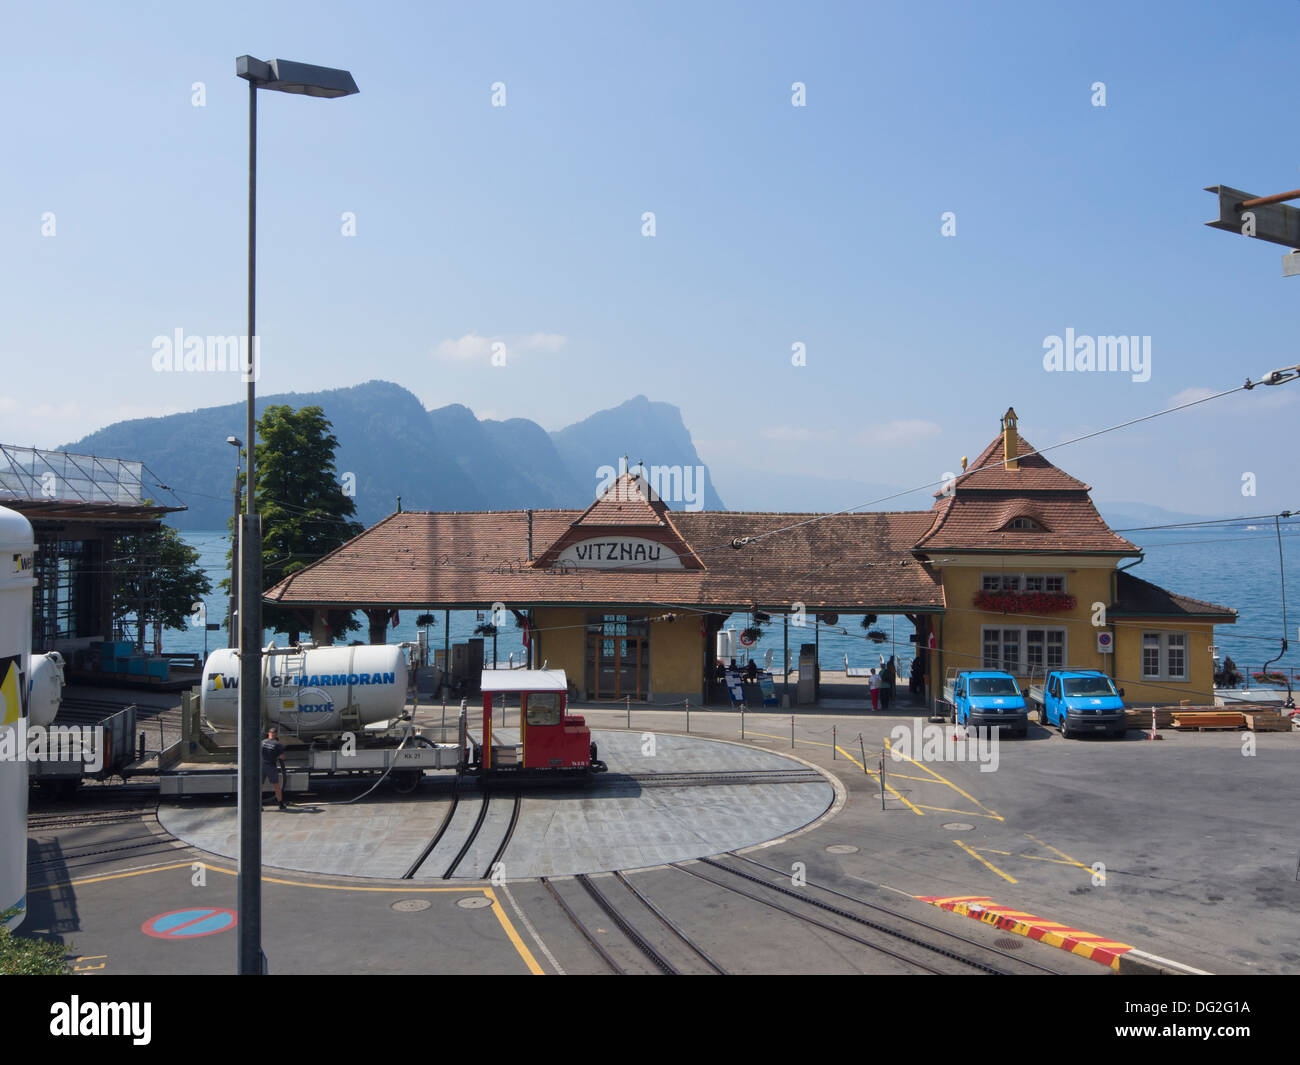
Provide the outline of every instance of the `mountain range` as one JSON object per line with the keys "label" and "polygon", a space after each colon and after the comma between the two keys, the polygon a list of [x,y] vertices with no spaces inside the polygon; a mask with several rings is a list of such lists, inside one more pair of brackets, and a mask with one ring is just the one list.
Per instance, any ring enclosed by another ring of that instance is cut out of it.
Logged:
{"label": "mountain range", "polygon": [[[403,509],[468,510],[583,508],[594,499],[603,467],[615,467],[625,455],[631,464],[704,468],[703,488],[666,501],[672,509],[725,509],[677,406],[640,395],[552,433],[528,419],[482,420],[460,403],[427,410],[415,395],[394,382],[372,381],[352,387],[319,392],[270,395],[257,399],[258,415],[269,405],[321,406],[339,441],[335,464],[340,475],[353,474],[358,520],[368,527],[397,509],[399,495]],[[141,461],[189,508],[168,518],[176,528],[190,531],[223,529],[232,511],[236,454],[225,438],[244,434],[245,407],[239,403],[188,412],[114,423],[58,450]],[[871,500],[883,501],[866,509],[922,509],[931,502],[923,492],[890,499],[900,485],[754,470],[728,492],[738,510],[825,512],[859,507]],[[1204,515],[1177,513],[1142,502],[1097,503],[1110,527],[1119,529],[1202,520]]]}
{"label": "mountain range", "polygon": [[[357,519],[368,527],[397,509],[400,495],[402,510],[473,510],[585,507],[595,498],[601,467],[617,468],[624,455],[633,464],[703,467],[677,407],[638,396],[552,433],[522,417],[503,421],[477,418],[470,409],[457,403],[429,410],[408,390],[392,382],[372,381],[357,386],[319,392],[270,395],[257,398],[258,417],[268,405],[321,406],[337,438],[336,467],[340,476],[354,475]],[[58,450],[142,461],[189,509],[170,515],[168,522],[180,530],[222,530],[232,512],[236,454],[226,437],[245,435],[245,406],[237,403],[188,412],[114,423]],[[701,500],[704,509],[724,509],[705,467]],[[666,500],[673,509],[685,509],[690,500]]]}

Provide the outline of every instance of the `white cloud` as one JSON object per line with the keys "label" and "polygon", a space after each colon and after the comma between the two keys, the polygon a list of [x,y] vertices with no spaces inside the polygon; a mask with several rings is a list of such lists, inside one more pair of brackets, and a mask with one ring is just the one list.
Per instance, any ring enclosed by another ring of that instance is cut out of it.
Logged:
{"label": "white cloud", "polygon": [[460,361],[487,360],[493,354],[493,344],[504,342],[506,357],[530,351],[545,351],[552,352],[560,350],[566,342],[566,337],[558,334],[540,332],[486,337],[472,331],[457,339],[445,339],[437,345],[436,352],[441,358]]}
{"label": "white cloud", "polygon": [[860,443],[872,446],[888,447],[893,446],[906,446],[939,435],[942,430],[938,424],[927,420],[917,419],[902,419],[870,426],[861,431],[857,438]]}
{"label": "white cloud", "polygon": [[816,430],[802,426],[771,426],[761,430],[760,434],[763,438],[776,441],[799,441],[828,440],[834,437],[834,433],[829,430]]}
{"label": "white cloud", "polygon": [[437,348],[438,354],[444,358],[458,360],[469,360],[487,357],[490,352],[490,341],[476,333],[471,332],[456,340],[447,339],[442,341]]}

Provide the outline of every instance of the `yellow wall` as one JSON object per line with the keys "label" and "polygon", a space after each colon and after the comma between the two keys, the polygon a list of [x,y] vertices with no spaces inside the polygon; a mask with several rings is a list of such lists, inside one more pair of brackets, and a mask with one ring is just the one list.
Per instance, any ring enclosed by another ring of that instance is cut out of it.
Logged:
{"label": "yellow wall", "polygon": [[[1115,624],[1115,672],[1119,685],[1125,689],[1125,703],[1132,707],[1155,704],[1167,704],[1189,701],[1195,705],[1213,705],[1213,656],[1210,649],[1214,641],[1213,626],[1206,623],[1196,624],[1188,622],[1170,623],[1172,619],[1151,618],[1145,621],[1125,618]],[[1142,681],[1141,654],[1142,632],[1187,632],[1187,681]]]}
{"label": "yellow wall", "polygon": [[704,657],[704,638],[701,634],[698,617],[686,613],[673,623],[651,622],[651,657],[650,680],[653,697],[669,694],[684,694],[698,701],[702,696]]}
{"label": "yellow wall", "polygon": [[[649,680],[652,699],[662,694],[687,695],[696,701],[703,697],[704,641],[697,618],[689,614],[674,622],[652,621],[650,625],[650,669]],[[538,667],[544,659],[550,669],[564,669],[567,677],[581,695],[585,682],[585,627],[588,614],[594,612],[584,608],[537,608],[534,615],[540,634]]]}
{"label": "yellow wall", "polygon": [[539,632],[539,640],[536,664],[539,669],[544,661],[549,669],[563,669],[570,684],[581,694],[584,681],[585,627],[587,611],[583,609],[563,608],[539,608],[534,611],[535,623]]}
{"label": "yellow wall", "polygon": [[[936,632],[942,623],[941,653],[931,661],[931,692],[941,694],[945,673],[953,669],[982,669],[982,626],[1066,628],[1066,663],[1069,668],[1101,670],[1116,678],[1117,685],[1124,688],[1128,705],[1187,701],[1212,704],[1213,661],[1208,648],[1213,642],[1213,625],[1169,619],[1136,620],[1107,618],[1107,627],[1114,637],[1115,653],[1102,655],[1097,649],[1097,627],[1093,625],[1094,603],[1110,604],[1112,569],[1071,566],[1066,561],[1057,565],[989,564],[966,566],[945,565],[941,571],[947,610],[940,621],[935,619]],[[1075,596],[1076,608],[1042,617],[981,611],[974,606],[974,597],[980,589],[983,574],[1003,570],[1013,573],[1065,574],[1065,593]],[[1187,632],[1188,681],[1141,681],[1141,633],[1154,631]],[[1028,682],[1027,673],[1017,679]]]}

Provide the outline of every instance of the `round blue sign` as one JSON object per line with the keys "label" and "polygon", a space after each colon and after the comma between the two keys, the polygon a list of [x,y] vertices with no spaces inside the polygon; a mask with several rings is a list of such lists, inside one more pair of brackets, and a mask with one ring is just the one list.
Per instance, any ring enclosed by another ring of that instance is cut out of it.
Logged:
{"label": "round blue sign", "polygon": [[236,912],[228,909],[192,908],[160,914],[146,921],[140,928],[145,934],[155,938],[174,940],[193,938],[214,934],[232,928],[237,922]]}

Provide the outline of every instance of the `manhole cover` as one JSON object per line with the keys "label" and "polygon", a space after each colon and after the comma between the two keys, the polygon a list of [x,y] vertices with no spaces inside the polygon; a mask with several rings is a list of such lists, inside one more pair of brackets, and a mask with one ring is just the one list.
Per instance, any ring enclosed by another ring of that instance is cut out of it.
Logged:
{"label": "manhole cover", "polygon": [[972,824],[961,822],[949,822],[942,825],[945,830],[956,831],[968,831],[973,830],[974,826]]}
{"label": "manhole cover", "polygon": [[858,852],[859,848],[855,846],[846,844],[828,845],[825,849],[828,853],[837,854],[849,854]]}
{"label": "manhole cover", "polygon": [[393,903],[391,907],[394,911],[401,912],[418,912],[430,908],[431,904],[428,900],[422,899],[402,899]]}
{"label": "manhole cover", "polygon": [[1004,950],[1016,950],[1021,949],[1022,944],[1021,940],[1011,937],[1003,937],[996,939],[994,945],[998,948]]}
{"label": "manhole cover", "polygon": [[487,907],[491,905],[491,900],[484,896],[476,895],[463,898],[457,901],[457,907],[468,909],[474,909]]}

